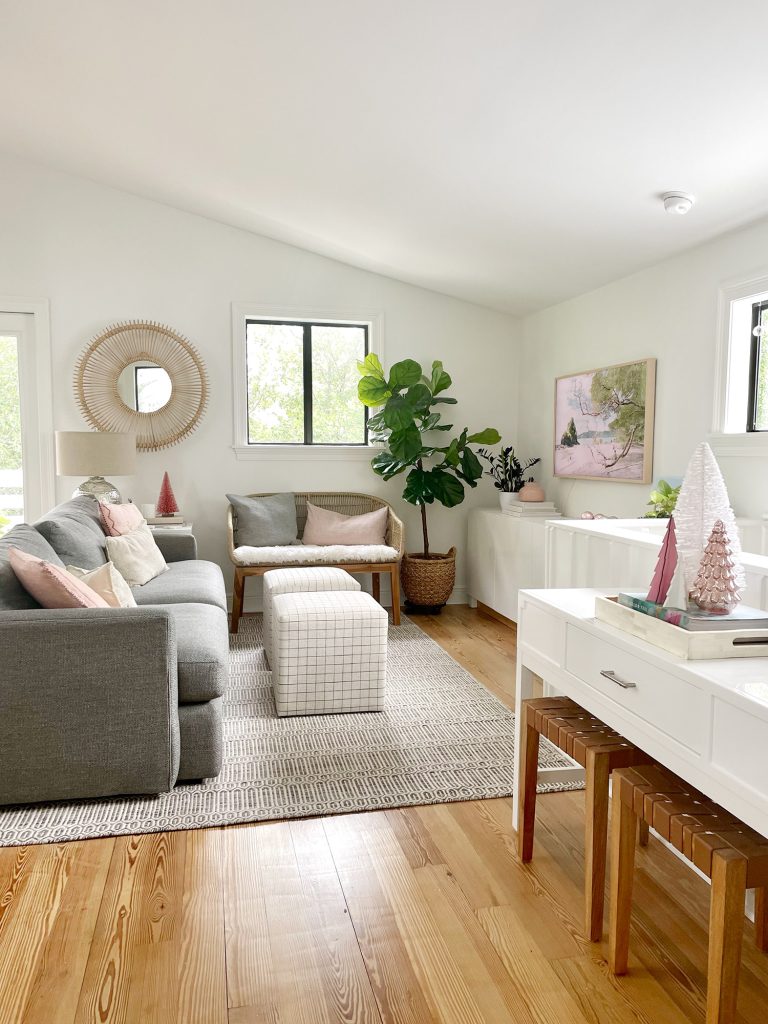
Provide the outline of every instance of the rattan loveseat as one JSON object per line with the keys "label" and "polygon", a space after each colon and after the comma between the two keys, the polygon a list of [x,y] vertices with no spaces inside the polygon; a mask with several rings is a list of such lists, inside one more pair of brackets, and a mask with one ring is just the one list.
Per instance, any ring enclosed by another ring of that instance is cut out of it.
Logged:
{"label": "rattan loveseat", "polygon": [[[332,565],[352,573],[372,573],[372,593],[376,600],[380,600],[380,573],[390,573],[393,623],[397,625],[400,621],[400,601],[399,570],[404,548],[404,533],[403,524],[386,501],[373,495],[345,492],[300,492],[295,495],[299,539],[303,534],[307,516],[307,503],[346,515],[359,515],[385,507],[389,510],[386,532],[386,550],[382,549],[380,558],[360,560],[362,549],[355,545],[349,547],[347,552],[330,562],[323,551],[297,546],[285,546],[284,553],[279,549],[245,549],[235,547],[237,520],[236,511],[229,505],[227,522],[229,556],[234,566],[234,578],[231,623],[231,633],[237,633],[243,605],[245,579],[250,576],[259,576],[271,569],[293,566]],[[253,494],[249,497],[264,497],[268,494]]]}

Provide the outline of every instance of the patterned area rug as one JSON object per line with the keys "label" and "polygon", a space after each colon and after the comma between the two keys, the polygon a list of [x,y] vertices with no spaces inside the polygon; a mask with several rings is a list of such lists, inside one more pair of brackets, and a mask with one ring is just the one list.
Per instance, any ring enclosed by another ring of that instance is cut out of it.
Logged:
{"label": "patterned area rug", "polygon": [[[211,827],[239,823],[508,796],[513,792],[514,715],[418,627],[407,621],[390,629],[386,710],[382,712],[278,719],[275,714],[270,675],[261,643],[261,615],[243,618],[238,636],[231,638],[231,676],[225,711],[223,771],[218,778],[199,784],[181,784],[169,793],[153,797],[118,798],[23,806],[0,811],[0,846],[27,845],[119,835]],[[539,763],[554,766],[571,764],[558,749],[543,740]],[[549,785],[541,789],[577,789],[578,785]]]}

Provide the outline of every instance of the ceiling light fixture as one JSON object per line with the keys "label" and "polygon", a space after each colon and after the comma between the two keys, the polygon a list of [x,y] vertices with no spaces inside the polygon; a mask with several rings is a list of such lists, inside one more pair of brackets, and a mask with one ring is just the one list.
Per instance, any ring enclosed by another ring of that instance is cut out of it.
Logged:
{"label": "ceiling light fixture", "polygon": [[689,212],[695,202],[695,197],[688,193],[676,190],[663,193],[661,197],[664,204],[664,208],[667,213],[678,215],[683,215]]}

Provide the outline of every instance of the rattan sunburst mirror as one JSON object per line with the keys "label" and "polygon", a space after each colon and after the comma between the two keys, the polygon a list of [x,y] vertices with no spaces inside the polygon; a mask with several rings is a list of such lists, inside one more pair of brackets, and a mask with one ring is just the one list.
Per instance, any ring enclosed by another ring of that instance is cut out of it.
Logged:
{"label": "rattan sunburst mirror", "polygon": [[154,322],[138,321],[114,324],[93,339],[80,356],[75,371],[75,395],[84,417],[91,426],[100,431],[135,433],[137,450],[152,451],[170,447],[185,439],[197,426],[205,411],[209,389],[205,367],[198,353],[185,337],[168,327]]}

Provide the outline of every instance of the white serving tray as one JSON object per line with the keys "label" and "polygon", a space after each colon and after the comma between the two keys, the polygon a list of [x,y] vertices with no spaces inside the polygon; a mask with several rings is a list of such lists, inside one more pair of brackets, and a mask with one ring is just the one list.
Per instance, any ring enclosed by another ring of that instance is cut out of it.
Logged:
{"label": "white serving tray", "polygon": [[597,596],[595,600],[595,617],[621,630],[646,641],[682,659],[691,660],[768,657],[768,629],[748,629],[709,631],[689,631],[675,625],[634,610],[618,603],[618,598]]}

